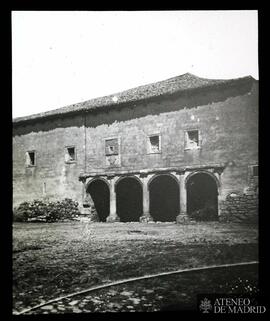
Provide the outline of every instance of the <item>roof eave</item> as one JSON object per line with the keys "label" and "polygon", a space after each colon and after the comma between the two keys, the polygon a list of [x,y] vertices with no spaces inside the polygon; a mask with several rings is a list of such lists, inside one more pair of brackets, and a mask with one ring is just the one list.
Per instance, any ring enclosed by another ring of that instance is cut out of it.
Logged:
{"label": "roof eave", "polygon": [[[67,116],[74,115],[80,113],[86,113],[95,112],[101,110],[103,111],[107,108],[121,108],[126,105],[130,105],[139,103],[155,99],[159,99],[161,96],[165,99],[171,96],[185,93],[187,94],[191,92],[209,90],[215,88],[232,87],[243,84],[247,82],[253,83],[254,82],[259,82],[251,76],[247,76],[241,78],[226,80],[222,83],[212,84],[193,88],[179,89],[173,92],[169,92],[164,94],[157,94],[143,98],[135,99],[131,99],[126,101],[114,102],[112,99],[111,103],[107,103],[103,105],[99,105],[88,107],[92,100],[78,103],[78,108],[73,110],[67,110],[68,107],[72,108],[75,104],[70,105],[51,111],[13,119],[13,124],[18,125],[24,123],[29,123],[45,119],[49,119],[56,118],[62,116]],[[112,97],[115,95],[110,95],[108,97]]]}

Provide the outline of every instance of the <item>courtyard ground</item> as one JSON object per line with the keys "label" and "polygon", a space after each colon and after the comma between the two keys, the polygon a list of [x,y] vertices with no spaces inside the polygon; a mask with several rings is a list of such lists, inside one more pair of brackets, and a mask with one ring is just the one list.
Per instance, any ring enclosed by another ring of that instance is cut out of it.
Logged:
{"label": "courtyard ground", "polygon": [[[60,296],[88,288],[92,286],[132,277],[187,268],[219,264],[253,261],[258,259],[258,232],[256,226],[215,222],[180,225],[173,223],[93,223],[72,222],[68,223],[14,223],[13,228],[13,308],[15,313],[24,309]],[[139,298],[146,298],[145,307],[155,307],[156,299],[151,298],[153,289],[157,289],[159,285],[151,283],[157,281],[145,281],[140,285],[130,285],[117,290],[112,288],[107,291],[99,292],[104,296],[114,293],[116,305],[110,308],[114,311],[121,310],[119,303],[121,295],[115,295],[120,292],[125,298],[125,293],[138,302]],[[61,308],[64,313],[69,305],[74,313],[81,311],[78,305],[83,300],[87,301],[87,297],[81,297],[79,301],[71,300],[65,304],[61,302]],[[100,296],[96,297],[90,296],[86,311],[98,311],[96,306],[89,307],[95,300],[100,301]],[[176,283],[175,278],[171,277],[166,289],[167,293],[175,293],[168,288],[169,283],[172,287]],[[137,311],[136,304],[127,303],[124,308]],[[155,297],[167,297],[161,290],[155,292]],[[58,309],[47,310],[43,313],[58,312]],[[210,275],[204,278],[200,275],[197,280],[210,279]],[[185,287],[189,284],[186,278]],[[131,295],[137,292],[137,297]],[[193,280],[197,279],[194,274]]]}

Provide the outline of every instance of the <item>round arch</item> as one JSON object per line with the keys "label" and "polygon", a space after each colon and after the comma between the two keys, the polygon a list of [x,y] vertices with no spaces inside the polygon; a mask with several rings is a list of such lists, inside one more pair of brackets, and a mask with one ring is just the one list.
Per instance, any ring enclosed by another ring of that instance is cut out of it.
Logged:
{"label": "round arch", "polygon": [[123,176],[119,177],[117,181],[115,182],[115,186],[119,185],[117,184],[119,183],[123,180],[131,178],[131,179],[135,179],[141,186],[142,188],[143,184],[142,181],[137,176],[131,175],[126,175],[128,176]]}
{"label": "round arch", "polygon": [[200,171],[195,171],[190,173],[185,179],[185,186],[187,186],[187,183],[189,179],[193,176],[202,173],[200,174],[205,174],[210,176],[216,183],[217,187],[217,190],[219,190],[220,186],[220,182],[216,176],[211,172],[204,170],[198,170]]}
{"label": "round arch", "polygon": [[142,184],[140,180],[135,176],[123,176],[118,179],[115,185],[116,197],[116,204],[117,214],[119,217],[121,222],[126,222],[139,221],[140,217],[143,212],[143,193]]}
{"label": "round arch", "polygon": [[161,174],[156,174],[151,177],[148,182],[148,189],[152,181],[156,179],[157,177],[164,176],[168,176],[172,178],[174,180],[175,180],[176,183],[179,184],[177,177],[171,173],[159,173]]}
{"label": "round arch", "polygon": [[108,189],[110,185],[109,184],[109,183],[105,178],[101,177],[95,177],[93,178],[86,183],[86,192],[90,184],[96,181],[102,181],[107,185]]}
{"label": "round arch", "polygon": [[105,179],[101,178],[94,178],[87,183],[86,187],[86,191],[90,196],[94,204],[94,206],[96,210],[100,221],[102,222],[106,222],[106,218],[109,216],[110,210],[110,191],[108,182]]}
{"label": "round arch", "polygon": [[176,216],[179,214],[180,208],[180,200],[179,202],[180,194],[180,189],[179,184],[177,178],[173,175],[169,173],[159,174],[152,177],[148,184],[150,200],[150,213],[154,220],[155,221],[168,222],[176,220]]}
{"label": "round arch", "polygon": [[186,180],[187,200],[187,212],[190,217],[198,221],[202,220],[206,221],[217,220],[218,218],[218,195],[219,183],[216,177],[211,173],[207,171],[197,171],[187,176]]}

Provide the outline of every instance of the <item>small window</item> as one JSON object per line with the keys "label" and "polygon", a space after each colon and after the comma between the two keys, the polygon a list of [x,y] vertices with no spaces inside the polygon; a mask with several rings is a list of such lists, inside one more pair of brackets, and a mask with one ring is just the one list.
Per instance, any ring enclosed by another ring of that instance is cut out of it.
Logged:
{"label": "small window", "polygon": [[154,136],[149,136],[149,152],[152,153],[159,153],[161,150],[161,145],[160,136],[158,135],[152,135]]}
{"label": "small window", "polygon": [[258,168],[259,166],[258,165],[254,165],[253,167],[252,165],[252,176],[257,177],[258,177]]}
{"label": "small window", "polygon": [[68,162],[72,162],[76,161],[75,147],[68,147],[66,148],[65,161]]}
{"label": "small window", "polygon": [[26,165],[29,166],[35,166],[36,164],[36,160],[35,153],[34,151],[30,151],[26,153]]}
{"label": "small window", "polygon": [[114,155],[118,155],[119,153],[119,149],[118,138],[115,138],[111,139],[106,139],[105,142],[105,155],[107,156]]}
{"label": "small window", "polygon": [[186,131],[185,136],[185,149],[195,149],[199,147],[199,131],[197,130],[189,130],[191,131]]}

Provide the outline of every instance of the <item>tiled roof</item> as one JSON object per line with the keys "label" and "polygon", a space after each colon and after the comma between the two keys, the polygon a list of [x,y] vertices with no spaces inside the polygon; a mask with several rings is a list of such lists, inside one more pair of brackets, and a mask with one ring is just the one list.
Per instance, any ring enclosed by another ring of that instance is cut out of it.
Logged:
{"label": "tiled roof", "polygon": [[15,118],[12,122],[17,123],[29,120],[43,118],[81,111],[90,111],[99,108],[107,108],[125,103],[148,99],[164,95],[168,95],[180,92],[202,88],[209,88],[232,84],[240,82],[255,80],[250,76],[232,79],[209,79],[201,78],[189,73],[185,73],[185,74],[165,80],[141,86],[110,95],[85,101],[49,111],[28,116]]}

